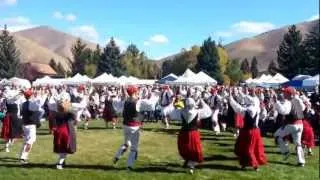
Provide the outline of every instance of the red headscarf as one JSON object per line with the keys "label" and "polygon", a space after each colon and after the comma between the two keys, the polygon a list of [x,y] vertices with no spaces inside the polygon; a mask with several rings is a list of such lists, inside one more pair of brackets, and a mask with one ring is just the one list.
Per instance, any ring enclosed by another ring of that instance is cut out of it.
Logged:
{"label": "red headscarf", "polygon": [[25,90],[24,93],[25,98],[30,98],[33,94],[33,92],[29,89],[27,90]]}
{"label": "red headscarf", "polygon": [[138,90],[136,86],[131,85],[127,87],[127,92],[129,96],[131,96],[136,93],[138,92]]}

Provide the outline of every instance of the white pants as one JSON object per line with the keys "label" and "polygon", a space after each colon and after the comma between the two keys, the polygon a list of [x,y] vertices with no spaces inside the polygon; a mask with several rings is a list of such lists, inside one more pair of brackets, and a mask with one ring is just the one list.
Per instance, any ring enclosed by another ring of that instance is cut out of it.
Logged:
{"label": "white pants", "polygon": [[283,130],[279,130],[274,134],[276,135],[280,136],[279,137],[278,141],[281,153],[286,154],[284,153],[289,153],[289,145],[285,140],[284,142],[283,137],[288,136],[286,135],[291,135],[293,139],[293,142],[296,146],[297,159],[298,163],[300,163],[304,164],[305,162],[304,152],[302,146],[301,140],[303,129],[303,124],[289,124],[285,126]]}
{"label": "white pants", "polygon": [[140,133],[140,127],[138,126],[132,127],[128,126],[124,126],[123,128],[124,132],[124,141],[125,141],[123,145],[121,145],[115,156],[118,160],[123,155],[126,150],[130,147],[130,151],[128,159],[127,164],[128,167],[132,167],[134,163],[137,158],[138,154],[138,149]]}
{"label": "white pants", "polygon": [[215,110],[213,110],[212,119],[211,117],[212,123],[212,128],[214,132],[219,133],[220,133],[220,128],[218,118],[219,110],[217,109]]}
{"label": "white pants", "polygon": [[36,125],[26,125],[23,127],[24,135],[24,143],[22,148],[21,153],[20,159],[24,159],[24,160],[28,159],[28,156],[31,150],[33,143],[35,143],[36,139]]}

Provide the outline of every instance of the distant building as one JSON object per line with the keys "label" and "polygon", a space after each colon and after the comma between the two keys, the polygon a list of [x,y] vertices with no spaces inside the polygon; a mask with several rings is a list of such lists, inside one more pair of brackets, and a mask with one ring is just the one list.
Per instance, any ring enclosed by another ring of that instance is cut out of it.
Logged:
{"label": "distant building", "polygon": [[24,63],[21,65],[20,66],[20,71],[19,69],[20,75],[20,76],[31,81],[35,80],[35,79],[44,77],[45,76],[56,77],[57,75],[57,74],[53,68],[49,65],[48,64],[44,64],[38,63],[30,62],[28,63]]}

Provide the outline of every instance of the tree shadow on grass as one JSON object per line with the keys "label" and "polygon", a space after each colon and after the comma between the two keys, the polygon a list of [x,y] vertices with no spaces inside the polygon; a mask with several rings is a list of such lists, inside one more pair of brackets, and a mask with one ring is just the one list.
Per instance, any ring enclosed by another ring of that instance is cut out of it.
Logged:
{"label": "tree shadow on grass", "polygon": [[[168,165],[147,165],[147,166],[139,168],[135,168],[131,171],[136,172],[153,172],[172,173],[179,173],[184,172],[173,169],[173,164],[172,166]],[[126,171],[126,168],[121,168],[112,166],[94,165],[80,165],[72,164],[68,164],[63,168],[68,169],[76,169],[91,170],[95,170],[114,171]],[[0,167],[13,168],[24,168],[31,169],[35,168],[48,169],[54,169],[56,168],[55,164],[34,163],[33,163],[23,165],[21,164],[0,164]],[[11,161],[13,162],[17,162],[17,160],[15,161]],[[5,161],[8,162],[10,161]]]}
{"label": "tree shadow on grass", "polygon": [[135,172],[139,172],[143,173],[148,172],[153,173],[151,172],[164,173],[181,173],[185,171],[173,169],[172,167],[168,166],[145,166],[147,167],[135,168],[132,170]]}
{"label": "tree shadow on grass", "polygon": [[272,154],[281,155],[281,153],[280,152],[270,151],[265,151],[266,154]]}
{"label": "tree shadow on grass", "polygon": [[142,128],[142,131],[157,132],[170,134],[168,135],[177,135],[179,133],[179,129],[170,129],[156,128],[157,129],[153,128]]}
{"label": "tree shadow on grass", "polygon": [[230,157],[222,155],[214,155],[210,157],[205,157],[204,159],[205,163],[207,161],[217,161],[232,160],[237,160],[237,158],[235,157]]}
{"label": "tree shadow on grass", "polygon": [[[23,165],[21,164],[0,164],[0,167],[13,168],[20,168],[18,167],[24,168],[28,168],[32,169],[33,168],[50,169],[54,169],[56,168],[55,164],[51,164],[37,163],[31,163]],[[121,170],[121,169],[113,167],[114,166],[110,166],[92,165],[80,165],[70,164],[65,166],[66,169],[83,169],[100,170]],[[124,170],[123,168],[122,170]]]}
{"label": "tree shadow on grass", "polygon": [[214,144],[215,144],[222,147],[227,147],[232,146],[233,148],[234,144],[225,143],[219,142],[214,142]]}
{"label": "tree shadow on grass", "polygon": [[0,160],[0,162],[8,163],[13,162],[17,162],[20,160],[18,158],[6,157],[1,157]]}
{"label": "tree shadow on grass", "polygon": [[236,166],[225,165],[219,164],[200,164],[202,165],[198,165],[197,168],[200,169],[212,169],[219,170],[234,171],[242,171],[241,168],[240,168]]}
{"label": "tree shadow on grass", "polygon": [[271,164],[275,164],[289,166],[297,167],[297,165],[289,163],[290,162],[286,162],[276,161],[270,161],[269,159],[268,163]]}

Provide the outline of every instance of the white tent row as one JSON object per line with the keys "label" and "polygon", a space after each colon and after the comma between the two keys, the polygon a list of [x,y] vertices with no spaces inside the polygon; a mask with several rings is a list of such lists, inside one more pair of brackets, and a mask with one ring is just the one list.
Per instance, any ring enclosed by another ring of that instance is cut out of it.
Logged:
{"label": "white tent row", "polygon": [[11,78],[9,80],[7,79],[3,79],[0,81],[0,85],[3,86],[9,85],[10,86],[15,86],[25,88],[30,88],[31,86],[31,84],[29,80],[19,78],[15,77]]}
{"label": "white tent row", "polygon": [[168,84],[177,85],[196,85],[213,84],[217,84],[217,81],[202,71],[196,74],[189,69],[187,69],[183,75],[178,77],[178,79],[174,81],[170,82],[168,82]]}
{"label": "white tent row", "polygon": [[269,75],[262,74],[259,78],[255,78],[255,79],[250,78],[245,81],[246,83],[247,84],[253,86],[269,86],[267,87],[274,86],[278,86],[289,81],[289,79],[288,79],[279,73],[277,73],[277,74],[273,76]]}
{"label": "white tent row", "polygon": [[64,79],[60,79],[62,78],[58,79],[50,78],[49,76],[45,76],[45,77],[37,79],[32,83],[32,86],[58,86],[63,85],[63,82],[66,80]]}
{"label": "white tent row", "polygon": [[54,79],[47,76],[39,79],[33,82],[33,86],[45,86],[52,85],[50,86],[69,85],[87,85],[91,84],[96,85],[141,85],[143,84],[146,85],[150,85],[155,84],[156,80],[143,79],[139,79],[135,77],[131,76],[127,77],[126,76],[122,76],[118,78],[113,76],[113,75],[105,73],[104,73],[99,76],[93,79],[91,79],[87,76],[85,75],[77,74],[74,76],[70,78],[64,79]]}

